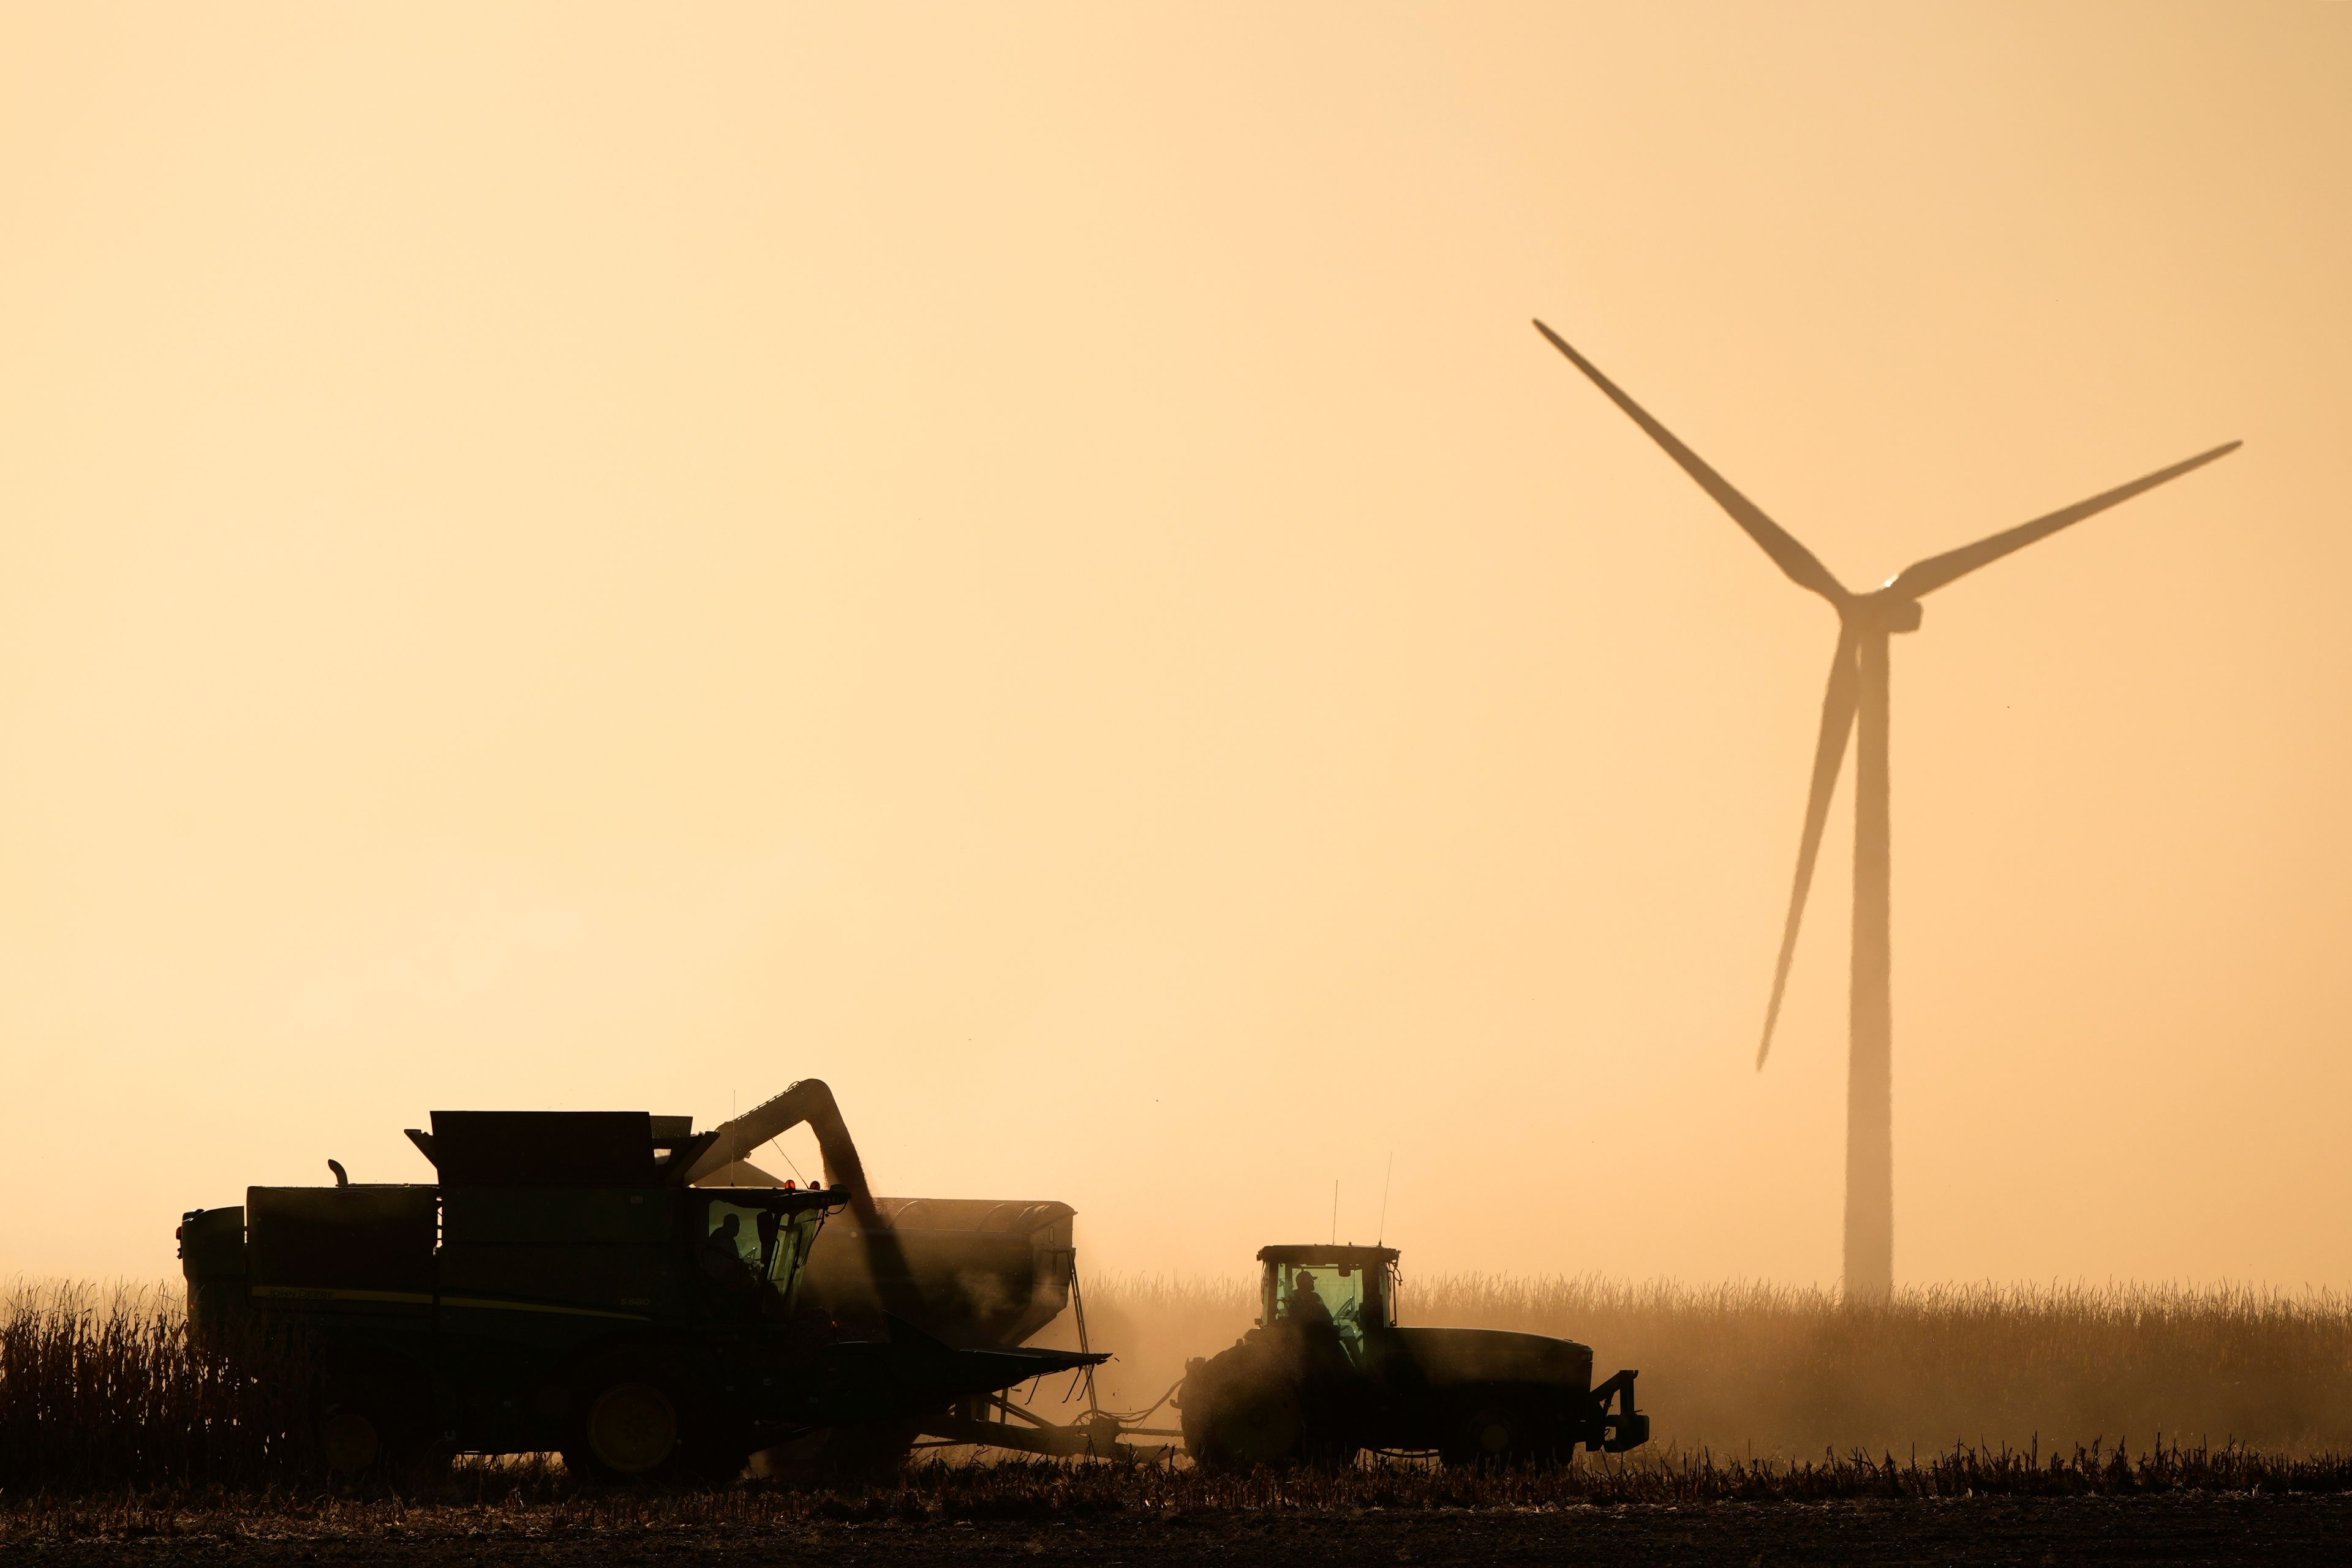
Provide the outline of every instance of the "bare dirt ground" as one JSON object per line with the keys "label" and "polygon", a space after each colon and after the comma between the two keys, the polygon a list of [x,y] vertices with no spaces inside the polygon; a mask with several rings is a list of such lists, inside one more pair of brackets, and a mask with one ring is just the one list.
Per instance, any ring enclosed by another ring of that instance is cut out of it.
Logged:
{"label": "bare dirt ground", "polygon": [[13,1531],[0,1543],[0,1559],[64,1564],[299,1564],[306,1568],[455,1563],[563,1568],[691,1561],[719,1564],[835,1565],[991,1563],[1178,1565],[1466,1563],[2009,1564],[2342,1563],[2352,1560],[2352,1496],[2177,1493],[2162,1496],[1580,1505],[1529,1510],[1353,1510],[1342,1513],[1203,1509],[1066,1521],[814,1520],[631,1525],[548,1521],[467,1508],[415,1509],[398,1523],[370,1520],[352,1528],[323,1520],[185,1514],[173,1521],[104,1526],[94,1519]]}

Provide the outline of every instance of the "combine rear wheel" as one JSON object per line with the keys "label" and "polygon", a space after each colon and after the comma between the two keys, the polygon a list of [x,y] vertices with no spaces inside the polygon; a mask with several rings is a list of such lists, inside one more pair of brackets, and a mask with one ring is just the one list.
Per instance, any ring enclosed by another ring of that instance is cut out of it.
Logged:
{"label": "combine rear wheel", "polygon": [[382,1450],[382,1436],[374,1419],[357,1410],[341,1409],[326,1416],[320,1426],[320,1445],[331,1469],[341,1475],[355,1475],[373,1464]]}
{"label": "combine rear wheel", "polygon": [[433,1415],[430,1375],[414,1363],[389,1353],[339,1350],[330,1353],[322,1366],[322,1384],[311,1415],[313,1439],[331,1473],[346,1481],[373,1479],[408,1485],[428,1480],[447,1467],[448,1452],[439,1440]]}

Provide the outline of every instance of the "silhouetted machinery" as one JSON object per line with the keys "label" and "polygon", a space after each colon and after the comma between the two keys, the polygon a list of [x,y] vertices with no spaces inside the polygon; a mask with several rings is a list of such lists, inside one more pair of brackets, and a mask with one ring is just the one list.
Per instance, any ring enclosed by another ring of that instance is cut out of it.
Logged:
{"label": "silhouetted machinery", "polygon": [[1361,1450],[1437,1452],[1449,1466],[1564,1458],[1578,1446],[1620,1453],[1648,1441],[1650,1422],[1634,1408],[1635,1371],[1623,1369],[1594,1387],[1591,1350],[1574,1342],[1528,1333],[1488,1330],[1398,1326],[1395,1248],[1307,1245],[1263,1247],[1260,1325],[1218,1356],[1191,1361],[1178,1397],[1185,1446],[1205,1468],[1347,1464]]}
{"label": "silhouetted machinery", "polygon": [[[191,1211],[179,1230],[193,1326],[209,1333],[231,1324],[299,1324],[322,1363],[317,1436],[335,1467],[361,1470],[386,1455],[562,1450],[569,1468],[586,1476],[733,1475],[761,1450],[845,1463],[895,1459],[921,1432],[1046,1452],[1109,1452],[1117,1424],[1013,1424],[1003,1391],[1048,1373],[1089,1372],[1105,1355],[1019,1346],[1072,1300],[1071,1210],[1062,1204],[876,1199],[828,1089],[809,1079],[720,1128],[696,1134],[688,1119],[636,1112],[435,1112],[432,1131],[409,1132],[437,1173],[433,1184],[355,1185],[323,1188],[249,1188],[244,1207]],[[772,1180],[745,1157],[803,1120],[816,1131],[827,1179],[821,1184]]]}

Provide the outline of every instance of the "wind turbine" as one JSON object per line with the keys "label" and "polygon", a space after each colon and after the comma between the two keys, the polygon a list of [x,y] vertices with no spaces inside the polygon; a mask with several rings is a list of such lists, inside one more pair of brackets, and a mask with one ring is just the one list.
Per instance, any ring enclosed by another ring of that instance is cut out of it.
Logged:
{"label": "wind turbine", "polygon": [[1792,890],[1757,1059],[1760,1071],[1770,1046],[1832,795],[1851,732],[1858,729],[1843,1270],[1847,1300],[1884,1299],[1892,1289],[1889,716],[1890,636],[1919,628],[1922,596],[2021,548],[2231,452],[2242,443],[2234,440],[2062,510],[1914,563],[1864,594],[1847,590],[1811,552],[1721,477],[1539,319],[1535,327],[1679,464],[1796,584],[1825,598],[1840,615],[1840,633],[1829,675]]}

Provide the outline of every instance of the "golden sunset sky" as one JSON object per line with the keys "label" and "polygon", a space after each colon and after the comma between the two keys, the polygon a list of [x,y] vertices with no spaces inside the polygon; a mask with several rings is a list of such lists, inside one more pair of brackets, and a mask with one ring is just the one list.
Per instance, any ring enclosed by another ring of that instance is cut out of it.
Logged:
{"label": "golden sunset sky", "polygon": [[1896,1277],[2352,1282],[2352,5],[101,5],[0,7],[0,1274],[170,1276],[176,1216],[264,1183],[426,1178],[401,1133],[438,1108],[640,1108],[718,1120],[804,1076],[835,1085],[885,1192],[1068,1200],[1089,1268],[1237,1271],[1278,1239],[1353,1237],[1402,1246],[1409,1268],[1832,1280],[1839,1270],[1851,782],[1841,792],[1772,1063],[1752,1070],[1835,624],[1528,325],[1542,315],[1854,585],[2234,437],[2243,451],[1937,594],[1894,664]]}

